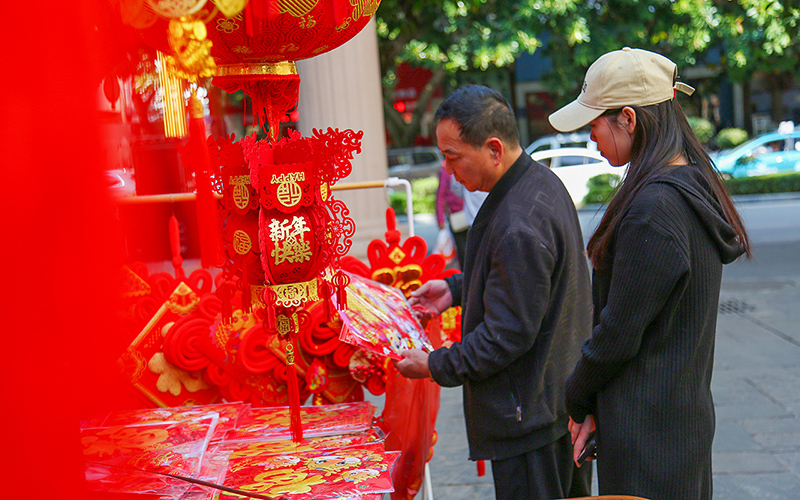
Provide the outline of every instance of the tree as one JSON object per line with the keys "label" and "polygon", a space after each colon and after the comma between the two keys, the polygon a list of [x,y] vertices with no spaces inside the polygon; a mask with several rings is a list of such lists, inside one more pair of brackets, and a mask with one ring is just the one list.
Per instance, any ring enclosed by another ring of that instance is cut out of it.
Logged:
{"label": "tree", "polygon": [[[719,75],[716,79],[706,80],[690,102],[694,105],[723,78],[745,83],[758,76],[773,94],[773,118],[782,120],[785,115],[780,97],[787,87],[794,84],[800,72],[796,62],[800,56],[800,8],[775,0],[679,0],[643,2],[639,0],[446,0],[440,4],[416,0],[382,0],[377,16],[381,63],[384,88],[384,109],[388,131],[396,145],[408,145],[418,133],[421,119],[435,89],[441,82],[450,83],[470,69],[511,68],[520,53],[540,50],[551,59],[554,70],[545,77],[543,84],[561,106],[576,97],[588,66],[604,53],[626,46],[645,48],[662,54],[676,62],[680,71],[692,66],[708,66]],[[414,114],[408,124],[392,107],[392,90],[396,81],[395,69],[401,61],[430,68],[434,76],[418,100]]]}
{"label": "tree", "polygon": [[[384,112],[388,132],[395,146],[409,146],[419,132],[422,119],[435,90],[447,77],[472,68],[485,70],[491,67],[504,67],[512,65],[517,55],[524,51],[532,53],[541,45],[539,35],[543,27],[544,13],[562,14],[576,5],[579,0],[525,0],[519,1],[497,0],[446,0],[440,3],[433,3],[423,0],[383,0],[376,16],[384,91]],[[397,82],[396,67],[403,62],[431,69],[432,77],[418,99],[411,119],[407,124],[392,106],[392,90]]]}
{"label": "tree", "polygon": [[714,5],[718,26],[717,34],[720,44],[724,49],[723,60],[731,80],[743,83],[749,82],[755,77],[764,82],[765,89],[771,93],[771,115],[774,120],[780,120],[788,117],[781,99],[783,92],[795,84],[800,73],[797,63],[800,52],[800,8],[791,6],[786,2],[771,0],[741,0],[734,2],[723,0],[714,0]]}
{"label": "tree", "polygon": [[[676,62],[680,70],[695,65],[715,66],[720,75],[745,84],[755,76],[763,80],[772,94],[772,117],[785,117],[780,95],[795,82],[799,72],[796,62],[800,53],[800,9],[775,0],[714,0],[710,2],[691,0],[672,0],[668,2],[643,2],[636,0],[591,0],[574,7],[563,16],[552,16],[547,19],[550,37],[543,51],[553,60],[557,70],[548,75],[545,83],[561,105],[575,97],[588,66],[602,54],[626,46],[645,48],[661,53]],[[712,51],[718,51],[722,57],[713,56]]]}
{"label": "tree", "polygon": [[563,16],[553,16],[547,19],[546,24],[551,35],[543,52],[552,59],[556,70],[546,77],[545,84],[555,95],[559,105],[574,99],[578,92],[588,66],[603,54],[627,46],[655,51],[675,61],[679,68],[695,65],[703,54],[710,46],[713,32],[712,7],[706,2],[691,0],[673,0],[669,2],[643,2],[636,0],[596,0],[582,3]]}

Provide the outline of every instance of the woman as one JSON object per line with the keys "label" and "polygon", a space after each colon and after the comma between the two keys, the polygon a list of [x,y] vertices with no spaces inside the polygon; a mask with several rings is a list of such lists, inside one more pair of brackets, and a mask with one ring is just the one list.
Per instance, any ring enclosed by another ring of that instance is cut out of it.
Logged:
{"label": "woman", "polygon": [[438,179],[439,181],[436,196],[436,214],[439,230],[444,230],[446,220],[449,219],[449,227],[453,237],[459,269],[463,269],[464,261],[464,251],[469,227],[464,212],[465,206],[464,194],[465,190],[461,184],[456,181],[452,174],[447,172],[442,161]]}
{"label": "woman", "polygon": [[603,55],[589,69],[579,98],[550,116],[550,123],[559,131],[571,131],[588,125],[602,155],[614,166],[630,165],[587,249],[593,268],[594,325],[592,336],[583,346],[581,357],[567,383],[567,404],[576,459],[596,425],[599,493],[633,495],[655,500],[712,499],[711,446],[716,422],[710,389],[718,302],[723,265],[750,251],[744,226],[710,159],[695,136],[677,100],[677,90],[690,94],[694,89],[677,81],[677,67],[670,59],[648,51],[626,48]]}

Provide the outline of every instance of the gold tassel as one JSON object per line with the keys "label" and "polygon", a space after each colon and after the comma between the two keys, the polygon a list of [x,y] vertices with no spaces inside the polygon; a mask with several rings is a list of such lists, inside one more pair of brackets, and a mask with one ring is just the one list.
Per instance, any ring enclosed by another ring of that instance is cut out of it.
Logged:
{"label": "gold tassel", "polygon": [[160,64],[159,75],[159,79],[163,93],[164,110],[163,114],[165,133],[166,137],[184,137],[187,132],[186,113],[183,95],[184,87],[183,80],[178,77],[171,68],[167,61],[168,56],[159,51],[157,57]]}

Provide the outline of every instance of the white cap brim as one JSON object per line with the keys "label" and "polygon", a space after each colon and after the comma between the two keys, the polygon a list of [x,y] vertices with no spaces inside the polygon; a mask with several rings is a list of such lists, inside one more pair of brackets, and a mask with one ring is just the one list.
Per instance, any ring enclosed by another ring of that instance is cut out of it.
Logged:
{"label": "white cap brim", "polygon": [[560,132],[570,132],[582,128],[606,111],[605,109],[598,109],[586,106],[577,99],[548,116],[548,120],[553,127]]}

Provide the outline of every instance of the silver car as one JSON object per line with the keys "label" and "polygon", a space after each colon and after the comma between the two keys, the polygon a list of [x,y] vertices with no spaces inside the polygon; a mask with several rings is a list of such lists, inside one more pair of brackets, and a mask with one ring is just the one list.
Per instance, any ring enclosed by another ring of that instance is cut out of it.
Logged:
{"label": "silver car", "polygon": [[389,176],[403,178],[409,180],[426,177],[437,176],[440,168],[445,157],[437,147],[429,146],[418,146],[420,147],[401,148],[389,150],[387,154],[388,158],[388,170]]}

